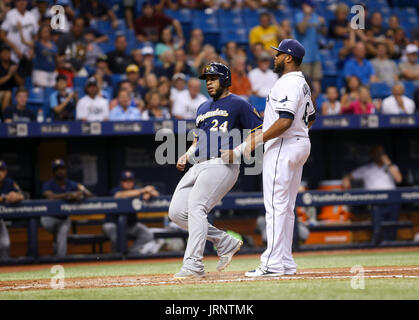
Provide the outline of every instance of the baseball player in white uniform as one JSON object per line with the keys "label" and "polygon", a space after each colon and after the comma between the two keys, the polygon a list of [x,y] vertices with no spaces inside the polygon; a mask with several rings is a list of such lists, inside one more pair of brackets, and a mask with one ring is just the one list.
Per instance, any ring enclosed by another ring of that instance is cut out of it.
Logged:
{"label": "baseball player in white uniform", "polygon": [[274,72],[278,73],[279,77],[267,98],[264,116],[263,129],[251,134],[242,145],[238,147],[248,157],[258,144],[265,143],[265,147],[263,163],[263,189],[266,218],[267,248],[261,257],[261,264],[257,269],[246,272],[245,277],[263,277],[287,275],[295,274],[297,266],[292,257],[292,246],[294,223],[294,209],[297,194],[301,181],[303,166],[309,156],[311,146],[308,131],[315,119],[315,110],[311,98],[311,90],[299,68],[305,53],[305,48],[295,39],[284,39],[277,48],[271,47],[278,52],[274,59]]}

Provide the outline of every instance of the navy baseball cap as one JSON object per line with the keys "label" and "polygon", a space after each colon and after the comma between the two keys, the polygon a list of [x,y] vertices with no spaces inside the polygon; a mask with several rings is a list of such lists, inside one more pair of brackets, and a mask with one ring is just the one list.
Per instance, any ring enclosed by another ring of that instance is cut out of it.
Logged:
{"label": "navy baseball cap", "polygon": [[134,180],[135,178],[135,176],[133,172],[131,171],[125,170],[127,171],[123,171],[121,174],[120,180]]}
{"label": "navy baseball cap", "polygon": [[0,161],[0,169],[3,170],[7,170],[7,167],[5,161],[1,160]]}
{"label": "navy baseball cap", "polygon": [[59,167],[65,167],[65,162],[61,159],[56,159],[52,161],[52,169],[55,169]]}
{"label": "navy baseball cap", "polygon": [[271,48],[279,52],[288,54],[294,57],[302,59],[303,58],[305,54],[305,50],[301,43],[298,41],[294,39],[283,39],[277,48],[271,46]]}

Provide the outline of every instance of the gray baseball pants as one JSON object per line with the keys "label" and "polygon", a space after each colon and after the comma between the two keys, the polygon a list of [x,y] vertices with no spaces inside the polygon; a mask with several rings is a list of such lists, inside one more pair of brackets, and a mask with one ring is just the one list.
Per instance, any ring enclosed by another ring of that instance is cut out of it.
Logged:
{"label": "gray baseball pants", "polygon": [[10,241],[8,231],[4,222],[1,218],[0,220],[0,259],[4,259],[9,257]]}
{"label": "gray baseball pants", "polygon": [[54,244],[53,242],[55,256],[62,257],[66,256],[67,252],[67,239],[70,229],[71,222],[68,216],[65,220],[54,217],[45,216],[41,218],[41,225],[49,232],[53,234],[54,238]]}
{"label": "gray baseball pants", "polygon": [[[142,246],[146,243],[154,239],[153,233],[149,229],[148,227],[141,223],[138,222],[132,226],[128,226],[127,230],[127,234],[136,238],[134,242],[130,248],[129,247],[129,252],[138,253]],[[117,224],[113,222],[106,222],[102,227],[105,235],[110,239],[112,249],[113,253],[117,251]]]}
{"label": "gray baseball pants", "polygon": [[210,241],[216,246],[218,255],[220,256],[232,250],[237,244],[238,240],[232,237],[225,232],[208,223],[207,215],[224,196],[229,192],[236,182],[239,174],[239,164],[224,164],[220,158],[217,158],[193,165],[183,177],[180,181],[173,195],[169,209],[169,218],[183,229],[189,231],[189,236],[183,262],[183,268],[200,273],[204,271],[203,258],[206,240]]}

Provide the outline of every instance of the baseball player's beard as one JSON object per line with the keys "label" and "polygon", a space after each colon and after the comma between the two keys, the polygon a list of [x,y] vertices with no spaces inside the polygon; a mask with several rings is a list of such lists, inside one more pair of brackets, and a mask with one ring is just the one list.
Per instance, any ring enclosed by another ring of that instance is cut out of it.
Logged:
{"label": "baseball player's beard", "polygon": [[283,74],[285,66],[284,62],[280,62],[274,69],[273,71],[278,74],[278,75],[280,78]]}
{"label": "baseball player's beard", "polygon": [[219,98],[222,94],[224,92],[225,88],[220,86],[216,91],[214,95],[210,96],[212,97],[214,101],[219,99]]}

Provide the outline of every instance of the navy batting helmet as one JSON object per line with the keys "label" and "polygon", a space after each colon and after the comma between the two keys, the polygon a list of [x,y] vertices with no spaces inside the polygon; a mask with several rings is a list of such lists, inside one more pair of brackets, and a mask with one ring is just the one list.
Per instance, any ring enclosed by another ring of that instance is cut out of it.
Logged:
{"label": "navy batting helmet", "polygon": [[223,87],[227,87],[231,86],[231,72],[228,66],[225,65],[221,63],[215,62],[213,62],[208,65],[204,67],[204,71],[199,78],[202,80],[205,80],[207,75],[218,75],[219,77],[220,85]]}

